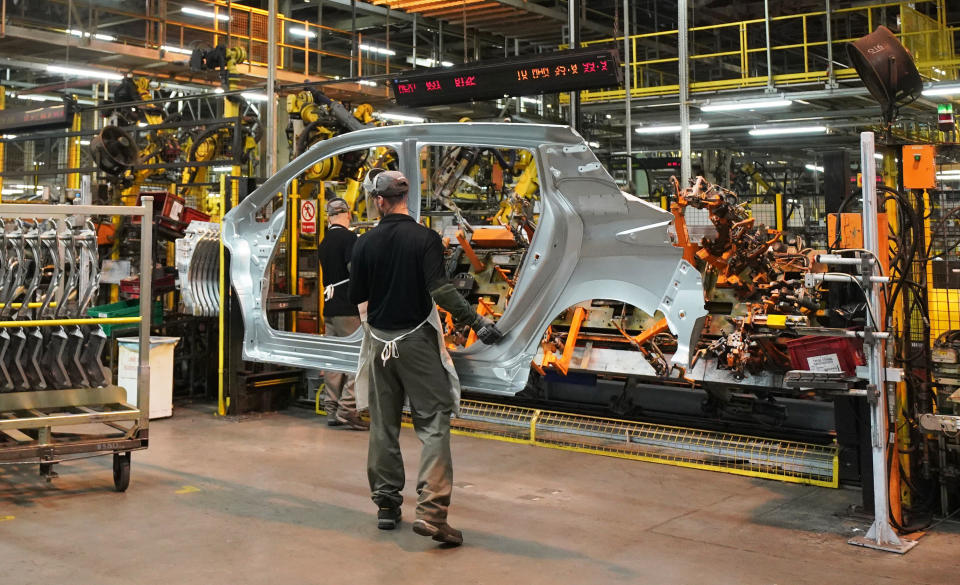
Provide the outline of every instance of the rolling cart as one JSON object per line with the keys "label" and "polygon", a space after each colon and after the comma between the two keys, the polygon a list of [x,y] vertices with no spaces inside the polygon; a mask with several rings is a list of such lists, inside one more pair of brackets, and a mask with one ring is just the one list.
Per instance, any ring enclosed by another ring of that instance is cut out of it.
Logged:
{"label": "rolling cart", "polygon": [[[150,363],[148,350],[139,352],[137,407],[126,403],[126,390],[111,383],[112,377],[99,360],[107,338],[100,326],[139,323],[140,347],[150,347],[153,201],[145,196],[140,206],[105,206],[0,204],[0,219],[4,228],[0,236],[0,464],[38,463],[41,476],[50,481],[57,476],[54,464],[94,456],[113,455],[113,478],[116,491],[126,491],[130,480],[131,453],[148,447]],[[90,216],[133,216],[141,220],[141,277],[140,315],[127,317],[85,318],[83,311],[92,299],[100,278],[95,229],[75,225]]]}

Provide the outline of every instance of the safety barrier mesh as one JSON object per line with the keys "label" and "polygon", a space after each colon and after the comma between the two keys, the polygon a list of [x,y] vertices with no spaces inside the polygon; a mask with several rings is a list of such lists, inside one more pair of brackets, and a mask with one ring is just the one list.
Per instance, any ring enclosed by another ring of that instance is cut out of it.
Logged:
{"label": "safety barrier mesh", "polygon": [[[453,433],[576,451],[771,479],[789,482],[834,487],[838,485],[836,445],[822,445],[702,430],[547,411],[507,405],[465,400],[461,404],[461,415],[452,421]],[[404,422],[411,425],[409,414],[405,413]]]}

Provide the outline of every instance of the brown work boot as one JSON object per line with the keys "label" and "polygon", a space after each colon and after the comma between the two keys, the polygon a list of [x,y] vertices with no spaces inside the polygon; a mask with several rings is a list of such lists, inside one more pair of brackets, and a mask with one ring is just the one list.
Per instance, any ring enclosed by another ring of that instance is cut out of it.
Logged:
{"label": "brown work boot", "polygon": [[434,540],[443,543],[458,546],[463,543],[463,539],[462,532],[450,526],[446,522],[438,523],[432,522],[422,519],[417,519],[413,524],[412,529],[416,534],[430,537]]}
{"label": "brown work boot", "polygon": [[349,411],[344,414],[338,412],[336,416],[337,421],[348,426],[351,430],[365,431],[369,431],[369,423],[361,419],[359,415],[356,411]]}

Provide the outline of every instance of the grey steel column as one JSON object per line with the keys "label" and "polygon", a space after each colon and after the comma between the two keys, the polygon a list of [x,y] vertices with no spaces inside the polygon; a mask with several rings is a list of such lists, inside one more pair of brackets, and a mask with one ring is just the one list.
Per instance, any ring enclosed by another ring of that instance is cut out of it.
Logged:
{"label": "grey steel column", "polygon": [[[574,49],[579,48],[579,0],[568,0],[568,32],[569,48]],[[578,130],[579,126],[580,108],[580,95],[579,91],[569,92],[569,124],[574,130]]]}
{"label": "grey steel column", "polygon": [[627,188],[633,183],[632,156],[632,133],[633,133],[631,112],[632,104],[632,57],[630,37],[630,4],[629,0],[623,0],[624,63],[625,71],[624,79],[625,81],[625,131],[627,162]]}
{"label": "grey steel column", "polygon": [[265,106],[267,110],[266,115],[266,134],[267,146],[265,155],[267,175],[272,177],[277,171],[276,153],[277,149],[277,129],[276,94],[277,42],[277,0],[269,0],[268,9],[268,45],[267,84],[265,92],[267,99]]}
{"label": "grey steel column", "polygon": [[689,105],[688,52],[688,0],[678,0],[678,38],[679,60],[678,64],[679,82],[680,118],[681,126],[680,139],[681,177],[681,188],[685,188],[688,184],[692,174]]}
{"label": "grey steel column", "polygon": [[417,58],[417,15],[418,14],[414,13],[412,23],[412,68],[416,70],[417,64],[416,65]]}
{"label": "grey steel column", "polygon": [[[869,371],[868,401],[870,412],[874,502],[874,522],[863,540],[851,539],[850,543],[892,550],[896,550],[904,545],[890,525],[887,467],[887,416],[884,386],[885,377],[882,344],[878,338],[867,337],[864,342]],[[886,249],[881,250],[878,232],[878,205],[876,193],[876,170],[874,134],[870,132],[861,132],[861,165],[863,198],[862,207],[862,219],[864,247],[878,259],[881,253],[886,253]],[[863,271],[864,286],[870,285],[869,294],[871,308],[869,312],[871,329],[878,332],[880,325],[874,321],[881,306],[880,284],[869,282],[867,272]]]}
{"label": "grey steel column", "polygon": [[767,70],[768,75],[766,92],[771,92],[775,91],[773,82],[772,59],[772,55],[770,31],[770,21],[769,0],[764,0],[765,35]]}
{"label": "grey steel column", "polygon": [[350,77],[353,78],[356,76],[357,66],[357,62],[359,54],[359,50],[357,42],[356,25],[356,0],[351,0],[351,48]]}
{"label": "grey steel column", "polygon": [[828,77],[827,88],[836,88],[837,86],[834,67],[832,41],[832,10],[830,0],[826,0],[825,4],[826,20],[826,39],[827,45]]}

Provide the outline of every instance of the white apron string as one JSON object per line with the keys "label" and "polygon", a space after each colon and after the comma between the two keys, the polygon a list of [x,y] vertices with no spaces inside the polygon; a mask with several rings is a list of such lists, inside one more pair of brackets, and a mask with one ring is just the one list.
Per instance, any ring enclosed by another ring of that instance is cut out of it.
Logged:
{"label": "white apron string", "polygon": [[375,334],[371,327],[370,332],[371,337],[384,344],[384,347],[380,354],[384,367],[389,359],[399,357],[398,342],[415,332],[429,322],[431,316],[429,316],[413,329],[401,335],[389,340],[382,339]]}
{"label": "white apron string", "polygon": [[341,281],[337,283],[331,284],[325,287],[324,292],[324,297],[325,301],[332,300],[336,287],[349,282],[349,278]]}

